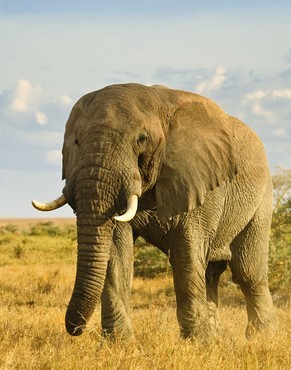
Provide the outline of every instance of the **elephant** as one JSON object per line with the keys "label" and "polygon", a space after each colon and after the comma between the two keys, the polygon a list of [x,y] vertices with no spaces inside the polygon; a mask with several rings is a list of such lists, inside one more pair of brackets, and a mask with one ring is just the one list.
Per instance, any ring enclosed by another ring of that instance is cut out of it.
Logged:
{"label": "elephant", "polygon": [[147,86],[135,83],[111,85],[81,97],[73,107],[66,124],[63,147],[63,164],[62,175],[65,185],[60,197],[47,203],[32,201],[35,208],[46,211],[55,209],[68,203],[76,214],[78,250],[75,283],[66,314],[65,323],[67,332],[75,337],[82,333],[97,304],[101,299],[101,327],[105,336],[127,340],[134,336],[130,316],[130,297],[133,275],[133,252],[135,239],[140,236],[169,256],[176,299],[176,314],[182,338],[202,338],[217,335],[216,311],[218,306],[218,284],[220,275],[229,264],[233,281],[240,286],[246,301],[248,321],[245,335],[249,338],[258,333],[272,333],[277,325],[268,282],[268,243],[272,211],[272,183],[263,143],[252,130],[238,119],[227,114],[213,101],[195,93],[172,89],[159,85]]}

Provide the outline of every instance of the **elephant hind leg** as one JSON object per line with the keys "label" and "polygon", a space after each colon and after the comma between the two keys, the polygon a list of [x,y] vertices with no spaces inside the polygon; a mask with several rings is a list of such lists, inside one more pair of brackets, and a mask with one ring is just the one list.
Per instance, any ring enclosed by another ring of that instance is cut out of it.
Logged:
{"label": "elephant hind leg", "polygon": [[268,252],[269,230],[271,219],[271,212],[262,204],[252,219],[244,229],[234,240],[231,245],[232,253],[232,259],[230,263],[234,282],[239,284],[244,295],[247,303],[248,325],[246,331],[246,337],[250,338],[258,332],[273,333],[276,327],[276,319],[274,313],[272,300],[268,285]]}

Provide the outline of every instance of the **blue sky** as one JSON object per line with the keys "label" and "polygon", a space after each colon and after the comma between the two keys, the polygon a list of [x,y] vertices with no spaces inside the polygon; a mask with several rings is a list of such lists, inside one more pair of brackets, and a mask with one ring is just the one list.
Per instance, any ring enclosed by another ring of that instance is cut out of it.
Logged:
{"label": "blue sky", "polygon": [[75,101],[84,94],[113,83],[136,82],[147,84],[162,84],[175,88],[197,92],[214,100],[229,113],[242,119],[257,132],[264,142],[272,170],[279,166],[291,169],[291,2],[282,0],[275,1],[153,0],[142,1],[110,0],[105,1],[81,0],[46,1],[32,0],[0,0],[0,217],[37,217],[42,216],[61,217],[74,216],[69,206],[50,214],[40,214],[29,205],[32,198],[46,201],[59,195],[64,185],[61,179],[61,151],[65,123]]}

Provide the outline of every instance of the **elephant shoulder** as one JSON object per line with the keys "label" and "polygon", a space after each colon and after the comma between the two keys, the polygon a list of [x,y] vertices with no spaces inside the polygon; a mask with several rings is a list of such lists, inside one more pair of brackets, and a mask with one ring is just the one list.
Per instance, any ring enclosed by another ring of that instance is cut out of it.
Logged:
{"label": "elephant shoulder", "polygon": [[154,84],[156,85],[151,85],[152,88],[159,89],[169,89],[167,86],[158,84]]}
{"label": "elephant shoulder", "polygon": [[269,176],[269,171],[266,152],[263,143],[256,133],[247,125],[237,118],[233,117],[229,117],[233,125],[234,139],[235,156],[238,170],[239,173],[243,173],[247,174],[252,177],[253,176],[265,178]]}
{"label": "elephant shoulder", "polygon": [[265,157],[266,155],[263,143],[262,141],[253,129],[239,119],[235,117],[229,116],[230,122],[232,123],[234,136],[234,144],[236,148],[236,152],[240,153],[247,152],[253,152],[259,157]]}

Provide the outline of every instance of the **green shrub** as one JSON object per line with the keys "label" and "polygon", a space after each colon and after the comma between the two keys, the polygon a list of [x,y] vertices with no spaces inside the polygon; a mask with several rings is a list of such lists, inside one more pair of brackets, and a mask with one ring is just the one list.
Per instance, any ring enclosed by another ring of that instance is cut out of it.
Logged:
{"label": "green shrub", "polygon": [[167,273],[169,270],[169,261],[168,256],[163,253],[155,247],[145,242],[142,238],[138,238],[135,244],[135,252],[134,267],[134,271],[136,276],[145,277],[154,277],[159,274],[163,273]]}
{"label": "green shrub", "polygon": [[278,290],[285,291],[290,293],[291,279],[291,170],[284,170],[279,168],[276,175],[273,176],[274,196],[274,208],[272,221],[270,247],[269,269],[270,285],[272,291]]}
{"label": "green shrub", "polygon": [[33,236],[52,236],[50,237],[60,236],[62,235],[62,231],[58,226],[54,225],[52,221],[47,222],[39,223],[38,223],[32,226],[30,231],[30,235]]}
{"label": "green shrub", "polygon": [[19,232],[19,230],[18,226],[11,224],[6,225],[8,226],[4,226],[0,228],[0,233],[2,234],[6,233],[10,233],[15,234]]}
{"label": "green shrub", "polygon": [[272,291],[278,290],[285,291],[290,293],[291,281],[291,236],[277,237],[275,232],[271,238],[270,243],[269,266],[269,275],[270,287]]}

